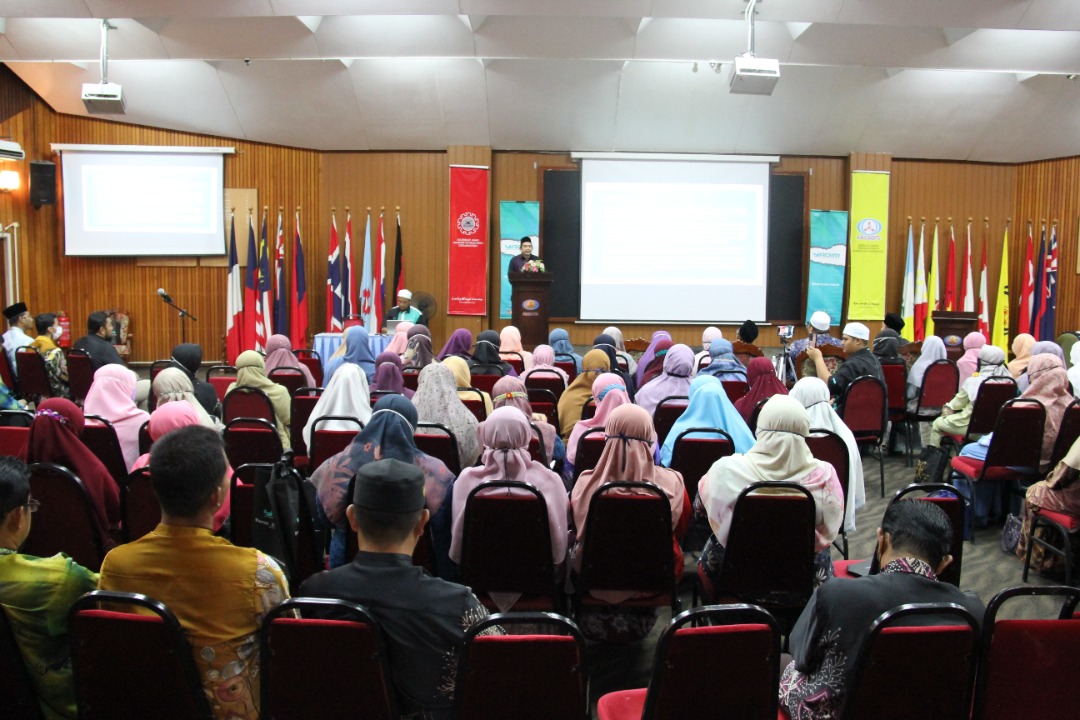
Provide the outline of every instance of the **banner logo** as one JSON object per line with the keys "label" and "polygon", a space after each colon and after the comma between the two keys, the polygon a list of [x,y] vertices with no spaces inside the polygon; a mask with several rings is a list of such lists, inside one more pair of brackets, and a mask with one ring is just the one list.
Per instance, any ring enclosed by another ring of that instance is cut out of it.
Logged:
{"label": "banner logo", "polygon": [[457,227],[460,232],[467,235],[473,235],[479,228],[480,220],[473,212],[464,212],[457,218]]}
{"label": "banner logo", "polygon": [[867,218],[860,221],[857,225],[857,230],[861,239],[869,239],[879,240],[882,227],[882,223],[873,218]]}

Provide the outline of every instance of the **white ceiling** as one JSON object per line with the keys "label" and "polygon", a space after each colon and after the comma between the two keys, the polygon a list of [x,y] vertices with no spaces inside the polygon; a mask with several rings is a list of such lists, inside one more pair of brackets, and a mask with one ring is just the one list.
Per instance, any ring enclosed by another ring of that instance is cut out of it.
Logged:
{"label": "white ceiling", "polygon": [[[732,58],[746,49],[745,0],[36,0],[0,0],[0,59],[59,112],[82,115],[81,84],[100,81],[100,18],[110,18],[108,79],[124,86],[126,122],[322,150],[436,149],[471,143],[509,150],[593,150],[842,155],[854,151],[884,151],[903,157],[1015,162],[1080,154],[1080,81],[1067,78],[1080,70],[1080,0],[760,0],[757,18],[756,54],[781,61],[781,79],[771,97],[731,95],[726,76]],[[717,75],[709,61],[727,63]]]}

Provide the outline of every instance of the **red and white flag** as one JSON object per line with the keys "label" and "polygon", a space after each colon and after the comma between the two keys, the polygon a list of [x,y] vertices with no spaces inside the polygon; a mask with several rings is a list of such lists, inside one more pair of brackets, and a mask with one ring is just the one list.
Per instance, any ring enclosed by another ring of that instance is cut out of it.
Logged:
{"label": "red and white flag", "polygon": [[226,364],[233,365],[238,354],[243,351],[243,285],[242,272],[238,263],[238,256],[235,231],[235,212],[230,214],[230,228],[229,267],[227,281],[227,301]]}
{"label": "red and white flag", "polygon": [[1031,334],[1031,313],[1034,290],[1034,267],[1033,263],[1034,247],[1032,223],[1028,223],[1028,235],[1024,262],[1021,269],[1023,273],[1021,291],[1019,302],[1019,314],[1017,320],[1017,332]]}
{"label": "red and white flag", "polygon": [[924,244],[925,236],[925,224],[921,223],[917,266],[915,274],[914,339],[917,343],[925,338],[925,328],[929,308],[928,301]]}
{"label": "red and white flag", "polygon": [[957,306],[960,311],[967,312],[974,312],[974,303],[973,280],[971,261],[971,224],[969,220],[966,230],[966,240],[965,257],[961,271],[961,279],[960,290],[962,294],[959,302]]}
{"label": "red and white flag", "polygon": [[987,241],[984,241],[982,255],[979,297],[979,305],[978,309],[979,317],[978,323],[979,331],[985,336],[987,343],[991,342],[988,304],[987,253],[986,251]]}
{"label": "red and white flag", "polygon": [[950,236],[945,275],[945,288],[944,299],[939,308],[949,311],[956,311],[956,267],[955,236],[953,224],[950,221]]}
{"label": "red and white flag", "polygon": [[375,292],[374,309],[375,317],[380,326],[384,317],[385,283],[385,248],[384,225],[384,214],[380,210],[376,250],[374,260],[374,288]]}
{"label": "red and white flag", "polygon": [[351,221],[351,212],[346,207],[346,225],[343,249],[342,276],[341,288],[343,307],[343,320],[347,320],[352,315],[360,315],[356,277],[353,268],[353,263]]}

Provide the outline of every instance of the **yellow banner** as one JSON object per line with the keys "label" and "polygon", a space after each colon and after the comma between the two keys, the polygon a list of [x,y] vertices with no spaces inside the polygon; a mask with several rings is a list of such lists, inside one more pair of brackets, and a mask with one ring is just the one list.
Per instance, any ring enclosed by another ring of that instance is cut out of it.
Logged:
{"label": "yellow banner", "polygon": [[864,320],[879,321],[884,317],[886,310],[885,290],[886,286],[888,232],[889,186],[890,173],[855,171],[851,177],[851,218],[849,243],[850,261],[850,278],[847,314],[847,320]]}

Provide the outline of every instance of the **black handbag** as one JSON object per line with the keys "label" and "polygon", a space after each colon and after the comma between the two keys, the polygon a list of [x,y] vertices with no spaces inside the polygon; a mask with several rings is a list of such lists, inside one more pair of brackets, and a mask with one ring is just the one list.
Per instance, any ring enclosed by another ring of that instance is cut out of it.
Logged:
{"label": "black handbag", "polygon": [[950,466],[950,454],[938,447],[931,446],[923,448],[916,462],[914,483],[942,483]]}
{"label": "black handbag", "polygon": [[314,486],[306,481],[293,465],[291,452],[287,452],[268,474],[260,471],[255,480],[252,538],[254,547],[275,558],[283,567],[291,586],[296,587],[307,577],[323,568],[324,530],[316,518],[316,495]]}

